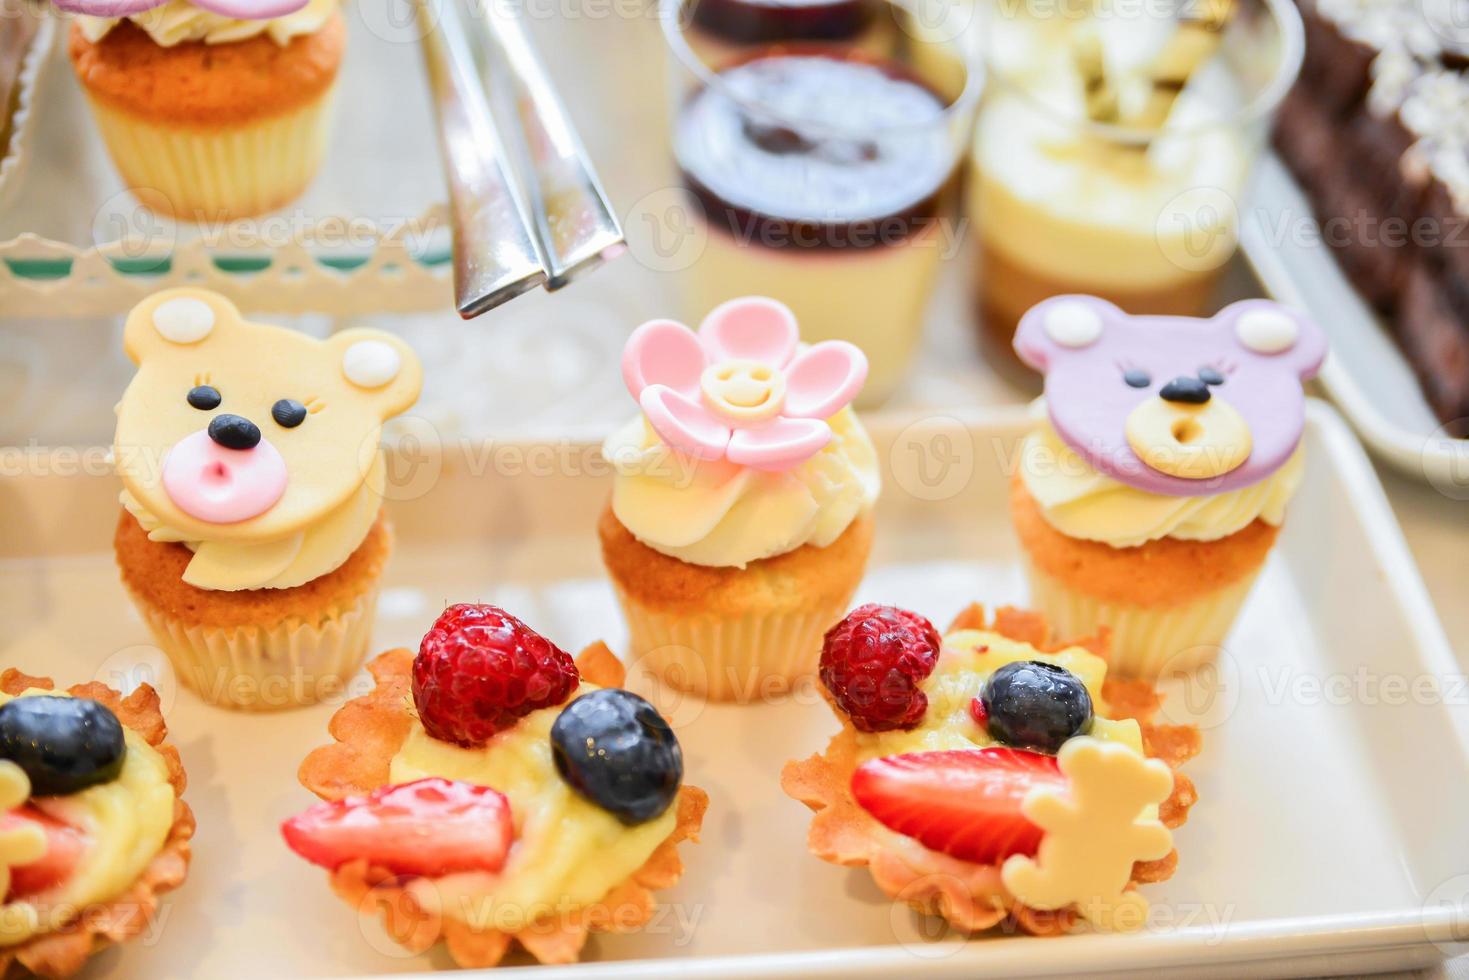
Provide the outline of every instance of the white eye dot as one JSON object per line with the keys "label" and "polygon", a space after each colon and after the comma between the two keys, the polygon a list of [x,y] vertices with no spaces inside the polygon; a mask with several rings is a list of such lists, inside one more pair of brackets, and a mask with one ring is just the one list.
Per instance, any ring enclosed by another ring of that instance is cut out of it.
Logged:
{"label": "white eye dot", "polygon": [[160,304],[152,313],[153,324],[164,339],[177,344],[191,344],[203,339],[211,332],[215,324],[214,310],[204,301],[190,297],[177,297]]}
{"label": "white eye dot", "polygon": [[351,383],[360,387],[372,389],[386,385],[397,377],[401,367],[401,358],[396,348],[386,342],[374,340],[365,340],[352,344],[343,355],[342,368],[344,374]]}
{"label": "white eye dot", "polygon": [[1235,330],[1240,343],[1247,348],[1258,353],[1273,354],[1287,350],[1294,346],[1298,338],[1299,330],[1296,321],[1280,311],[1256,310],[1244,314],[1236,321]]}
{"label": "white eye dot", "polygon": [[1053,305],[1046,311],[1043,324],[1046,333],[1056,343],[1064,347],[1073,348],[1085,347],[1095,342],[1102,335],[1103,325],[1100,314],[1088,305],[1073,301],[1064,301]]}

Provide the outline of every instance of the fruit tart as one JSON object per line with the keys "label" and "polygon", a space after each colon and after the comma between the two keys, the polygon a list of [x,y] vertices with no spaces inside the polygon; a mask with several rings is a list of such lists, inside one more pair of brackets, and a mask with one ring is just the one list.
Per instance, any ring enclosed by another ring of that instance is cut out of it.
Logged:
{"label": "fruit tart", "polygon": [[683,754],[672,729],[647,701],[623,689],[624,667],[602,643],[587,648],[576,660],[513,616],[492,605],[454,605],[438,618],[415,654],[403,648],[382,654],[369,664],[375,689],[341,708],[329,724],[336,743],[313,751],[299,769],[300,782],[325,801],[286,821],[281,828],[288,845],[304,858],[329,870],[335,893],[365,914],[381,914],[393,938],[416,953],[443,941],[454,960],[463,967],[493,967],[517,943],[542,963],[573,963],[592,931],[634,931],[656,911],[653,890],[673,886],[684,870],[675,845],[697,838],[708,799],[702,790],[682,784]]}
{"label": "fruit tart", "polygon": [[164,742],[167,732],[155,690],[144,684],[127,697],[96,681],[58,691],[51,680],[8,669],[0,677],[0,892],[0,977],[17,967],[49,978],[74,975],[96,951],[141,935],[153,927],[160,894],[177,888],[186,878],[195,823],[191,810],[180,798],[186,780],[176,748]]}
{"label": "fruit tart", "polygon": [[1061,934],[1083,919],[1102,930],[1132,930],[1145,924],[1149,907],[1135,886],[1170,878],[1177,861],[1170,831],[1183,823],[1196,796],[1190,779],[1174,770],[1200,748],[1196,728],[1152,723],[1161,698],[1146,682],[1107,679],[1107,636],[1070,643],[1055,643],[1047,622],[1039,614],[1006,608],[989,617],[979,605],[964,611],[943,638],[926,618],[894,607],[868,605],[855,610],[825,636],[819,676],[843,727],[822,754],[786,764],[781,780],[786,793],[815,811],[807,845],[818,858],[841,865],[866,865],[885,894],[970,933],[1003,925],[1039,935]]}

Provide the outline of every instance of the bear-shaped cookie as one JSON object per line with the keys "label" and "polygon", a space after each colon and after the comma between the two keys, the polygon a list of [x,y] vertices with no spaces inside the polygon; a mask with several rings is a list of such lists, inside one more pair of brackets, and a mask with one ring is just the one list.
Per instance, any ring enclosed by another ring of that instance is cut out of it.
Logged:
{"label": "bear-shaped cookie", "polygon": [[1096,297],[1069,295],[1048,299],[1027,312],[1018,329],[1014,347],[1025,362],[1045,375],[1045,398],[1050,420],[1062,440],[1098,472],[1141,490],[1176,496],[1214,494],[1250,486],[1274,472],[1296,451],[1304,426],[1303,381],[1315,376],[1326,354],[1326,336],[1312,320],[1272,301],[1250,300],[1233,304],[1211,318],[1133,316]]}
{"label": "bear-shaped cookie", "polygon": [[322,562],[341,560],[340,550],[313,546],[313,540],[340,539],[369,526],[380,510],[384,467],[379,446],[382,422],[410,406],[419,394],[423,373],[414,352],[393,334],[354,328],[320,339],[278,326],[248,322],[226,298],[204,290],[184,288],[159,292],[140,303],[127,317],[123,347],[139,369],[118,403],[114,458],[124,486],[123,503],[154,540],[186,542],[195,553],[183,581],[202,588],[288,588],[330,571]]}
{"label": "bear-shaped cookie", "polygon": [[1022,803],[1022,814],[1045,832],[1035,857],[1011,856],[1002,867],[1002,882],[1017,899],[1034,908],[1052,910],[1075,906],[1080,915],[1101,929],[1125,931],[1140,928],[1147,919],[1148,903],[1138,892],[1127,889],[1135,862],[1162,859],[1172,850],[1171,832],[1156,818],[1156,807],[1172,793],[1173,774],[1164,762],[1144,757],[1127,746],[1081,736],[1067,741],[1056,758],[1068,785],[1062,790],[1046,787],[1034,790]]}

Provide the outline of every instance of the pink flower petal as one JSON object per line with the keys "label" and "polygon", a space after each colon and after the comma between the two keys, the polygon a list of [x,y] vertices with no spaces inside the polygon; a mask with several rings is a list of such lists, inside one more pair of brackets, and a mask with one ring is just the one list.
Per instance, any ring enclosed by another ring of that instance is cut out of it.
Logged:
{"label": "pink flower petal", "polygon": [[864,384],[868,370],[867,358],[859,348],[844,341],[824,341],[800,353],[784,372],[787,389],[783,414],[789,417],[825,419],[833,416],[853,400]]}
{"label": "pink flower petal", "polygon": [[624,380],[634,399],[640,399],[643,390],[654,385],[663,385],[691,397],[697,397],[701,375],[707,365],[703,347],[695,333],[680,323],[667,319],[650,321],[637,328],[628,340],[623,353],[622,368]]}
{"label": "pink flower petal", "polygon": [[799,330],[793,313],[783,304],[775,300],[761,297],[746,297],[724,303],[709,314],[699,328],[699,336],[712,362],[731,359],[755,360],[775,368],[783,367],[795,351],[799,338]]}
{"label": "pink flower petal", "polygon": [[813,419],[778,418],[760,427],[735,429],[726,452],[727,458],[734,463],[760,469],[779,472],[791,469],[813,456],[829,443],[832,437],[832,430],[826,422]]}
{"label": "pink flower petal", "polygon": [[731,435],[731,430],[699,401],[663,385],[653,385],[644,389],[640,398],[640,405],[652,428],[669,446],[700,458],[715,460],[723,457]]}
{"label": "pink flower petal", "polygon": [[224,17],[245,20],[261,20],[279,17],[298,11],[307,5],[308,0],[194,0],[196,6]]}

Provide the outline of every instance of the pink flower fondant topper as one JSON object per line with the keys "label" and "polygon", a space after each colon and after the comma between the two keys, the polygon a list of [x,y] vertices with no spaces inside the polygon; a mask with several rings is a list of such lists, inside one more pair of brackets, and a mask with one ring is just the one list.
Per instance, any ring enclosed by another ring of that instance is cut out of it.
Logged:
{"label": "pink flower fondant topper", "polygon": [[842,341],[825,341],[798,351],[799,333],[795,317],[787,307],[771,298],[749,297],[726,302],[710,313],[696,332],[673,320],[654,320],[640,326],[627,341],[622,364],[624,380],[653,429],[669,446],[702,459],[720,460],[769,471],[788,471],[813,456],[828,444],[834,434],[826,420],[851,403],[867,376],[867,358],[855,345]]}
{"label": "pink flower fondant topper", "polygon": [[[240,20],[264,20],[288,15],[305,7],[309,0],[191,0],[194,6],[223,17]],[[121,18],[131,16],[163,5],[170,0],[53,0],[56,7],[66,12],[106,18]]]}

